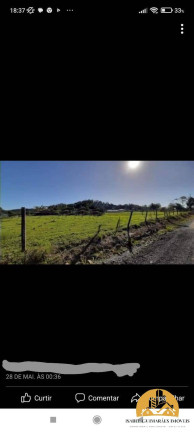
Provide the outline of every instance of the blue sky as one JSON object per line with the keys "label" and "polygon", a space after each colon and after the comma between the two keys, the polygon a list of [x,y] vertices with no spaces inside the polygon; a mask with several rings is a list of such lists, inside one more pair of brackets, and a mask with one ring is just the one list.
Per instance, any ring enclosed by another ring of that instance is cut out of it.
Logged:
{"label": "blue sky", "polygon": [[19,208],[23,206],[28,207],[61,203],[71,203],[86,199],[90,199],[106,201],[118,204],[130,203],[143,204],[149,204],[152,202],[159,202],[163,205],[167,205],[175,198],[185,195],[194,194],[194,161],[142,161],[136,170],[132,170],[128,168],[127,161],[1,161],[1,201],[0,206],[6,209]]}

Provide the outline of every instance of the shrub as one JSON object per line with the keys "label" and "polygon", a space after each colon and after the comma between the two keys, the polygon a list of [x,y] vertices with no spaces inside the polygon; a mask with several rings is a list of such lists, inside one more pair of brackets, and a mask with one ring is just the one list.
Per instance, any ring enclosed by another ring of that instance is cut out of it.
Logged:
{"label": "shrub", "polygon": [[26,252],[22,260],[22,264],[29,265],[36,265],[40,264],[44,262],[46,257],[46,251],[44,250],[31,250],[33,251]]}

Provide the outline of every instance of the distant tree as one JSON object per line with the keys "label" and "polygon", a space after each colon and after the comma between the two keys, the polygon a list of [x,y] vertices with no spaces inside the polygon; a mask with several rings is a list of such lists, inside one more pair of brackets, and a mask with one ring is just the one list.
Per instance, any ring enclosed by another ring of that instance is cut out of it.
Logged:
{"label": "distant tree", "polygon": [[178,203],[176,205],[175,203],[175,208],[177,212],[178,215],[178,212],[184,211],[186,209],[181,205],[183,204]]}
{"label": "distant tree", "polygon": [[174,215],[174,211],[176,210],[176,207],[174,203],[170,203],[168,206],[168,209],[171,213],[172,211]]}
{"label": "distant tree", "polygon": [[155,207],[154,203],[151,203],[149,206],[149,210],[152,211],[154,211]]}
{"label": "distant tree", "polygon": [[151,203],[149,207],[151,209],[149,210],[155,211],[161,208],[161,204],[159,203]]}
{"label": "distant tree", "polygon": [[14,216],[14,215],[13,211],[8,211],[8,217],[10,217]]}
{"label": "distant tree", "polygon": [[161,208],[161,204],[160,203],[156,203],[155,205],[157,210],[159,210]]}
{"label": "distant tree", "polygon": [[188,198],[185,196],[181,196],[180,199],[182,206],[185,206],[187,202]]}
{"label": "distant tree", "polygon": [[42,206],[35,206],[34,209],[37,213],[38,212],[42,210]]}
{"label": "distant tree", "polygon": [[194,207],[194,197],[192,197],[190,196],[187,201],[187,206],[189,210],[192,210]]}
{"label": "distant tree", "polygon": [[158,211],[161,207],[161,204],[159,203],[151,203],[151,205],[149,207],[151,211],[155,211],[156,217],[156,221],[157,219]]}
{"label": "distant tree", "polygon": [[141,210],[143,211],[141,212],[147,212],[149,209],[147,205],[143,205]]}
{"label": "distant tree", "polygon": [[180,197],[175,199],[174,201],[177,201],[177,203],[181,204],[183,208],[184,206],[185,208],[188,198],[186,196],[182,196]]}

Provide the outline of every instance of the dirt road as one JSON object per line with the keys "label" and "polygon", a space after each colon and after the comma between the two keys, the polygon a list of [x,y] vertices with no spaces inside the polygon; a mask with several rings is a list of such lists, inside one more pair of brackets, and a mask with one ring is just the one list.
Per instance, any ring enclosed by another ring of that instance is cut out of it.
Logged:
{"label": "dirt road", "polygon": [[194,219],[174,231],[168,233],[164,235],[158,236],[158,238],[150,241],[149,243],[143,244],[138,247],[134,247],[132,253],[127,251],[120,255],[115,255],[103,261],[103,264],[123,265],[132,264],[194,264]]}

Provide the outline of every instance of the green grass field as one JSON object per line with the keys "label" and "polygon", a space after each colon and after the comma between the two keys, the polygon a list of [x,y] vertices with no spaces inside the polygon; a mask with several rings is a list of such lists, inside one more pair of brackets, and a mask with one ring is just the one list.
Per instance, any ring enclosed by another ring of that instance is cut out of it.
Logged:
{"label": "green grass field", "polygon": [[[128,212],[124,213],[107,213],[101,216],[26,216],[26,245],[27,251],[43,249],[49,254],[54,246],[78,244],[80,242],[92,238],[98,230],[99,225],[102,225],[99,236],[113,234],[116,228],[119,217],[120,217],[120,227],[122,228],[127,227],[129,216]],[[12,218],[0,219],[1,231],[0,230],[1,241],[1,258],[3,262],[5,260],[17,263],[17,259],[21,258],[21,217],[10,217]],[[145,220],[145,214],[143,215],[139,212],[134,212],[132,218],[131,225],[138,225]],[[149,213],[148,220],[155,219],[155,213]],[[158,213],[158,218],[163,218],[165,214],[161,213]]]}

